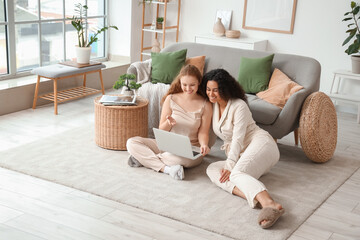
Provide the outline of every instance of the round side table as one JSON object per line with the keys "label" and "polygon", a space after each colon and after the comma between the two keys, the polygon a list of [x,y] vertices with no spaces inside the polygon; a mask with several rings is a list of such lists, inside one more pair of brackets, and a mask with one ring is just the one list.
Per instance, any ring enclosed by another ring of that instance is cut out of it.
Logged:
{"label": "round side table", "polygon": [[101,96],[94,99],[95,109],[95,141],[97,145],[103,148],[115,150],[126,150],[126,143],[129,138],[136,136],[147,137],[148,133],[148,100],[137,96],[137,106],[105,106],[99,102]]}

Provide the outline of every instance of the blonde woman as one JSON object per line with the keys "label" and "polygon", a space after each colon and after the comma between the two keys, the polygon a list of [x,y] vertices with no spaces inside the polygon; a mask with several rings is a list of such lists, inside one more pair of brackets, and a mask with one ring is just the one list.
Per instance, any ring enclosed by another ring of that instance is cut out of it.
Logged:
{"label": "blonde woman", "polygon": [[203,158],[210,150],[208,145],[209,139],[209,131],[211,122],[212,110],[212,106],[199,92],[199,87],[201,82],[202,76],[198,69],[192,65],[186,65],[181,69],[179,74],[171,85],[168,93],[164,96],[160,120],[159,129],[184,135],[189,137],[192,145],[200,147],[202,156],[195,160],[193,160],[174,155],[168,152],[164,152],[160,151],[156,143],[155,139],[136,137],[130,138],[127,142],[127,149],[130,154],[128,162],[130,166],[135,167],[143,166],[169,175],[176,180],[180,180],[184,179],[184,167],[188,168],[196,166],[200,164]]}

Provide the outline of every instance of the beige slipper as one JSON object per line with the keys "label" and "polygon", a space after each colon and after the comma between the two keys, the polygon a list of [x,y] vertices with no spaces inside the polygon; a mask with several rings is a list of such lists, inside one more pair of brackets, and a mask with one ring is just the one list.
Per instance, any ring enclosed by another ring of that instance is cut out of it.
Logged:
{"label": "beige slipper", "polygon": [[[285,210],[283,209],[277,210],[279,209],[268,207],[262,209],[258,217],[258,223],[261,227],[265,229],[271,227],[278,219],[278,218],[284,214]],[[263,221],[265,220],[268,221],[264,224],[261,224],[262,220]]]}

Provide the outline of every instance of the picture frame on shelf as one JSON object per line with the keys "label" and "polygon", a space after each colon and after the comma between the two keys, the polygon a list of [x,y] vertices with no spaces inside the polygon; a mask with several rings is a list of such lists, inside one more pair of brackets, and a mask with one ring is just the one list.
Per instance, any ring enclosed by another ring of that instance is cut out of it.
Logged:
{"label": "picture frame on shelf", "polygon": [[215,24],[218,18],[221,18],[221,21],[225,28],[225,30],[229,30],[230,29],[230,25],[231,21],[232,11],[230,10],[217,10],[215,18],[214,23]]}
{"label": "picture frame on shelf", "polygon": [[242,27],[245,29],[256,30],[281,33],[293,34],[296,8],[297,0],[269,0],[265,1],[259,0],[244,0],[244,7],[243,22]]}

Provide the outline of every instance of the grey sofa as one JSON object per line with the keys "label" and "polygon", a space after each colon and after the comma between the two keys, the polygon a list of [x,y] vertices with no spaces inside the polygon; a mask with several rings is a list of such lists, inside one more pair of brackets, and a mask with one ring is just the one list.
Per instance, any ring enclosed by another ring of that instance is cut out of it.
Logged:
{"label": "grey sofa", "polygon": [[[273,61],[272,70],[278,68],[293,80],[305,88],[297,92],[290,97],[283,109],[273,105],[259,98],[255,95],[247,94],[250,109],[257,124],[262,128],[269,132],[275,139],[279,139],[297,129],[299,125],[299,119],[302,106],[305,100],[310,94],[319,90],[320,77],[321,67],[318,61],[312,58],[288,54],[275,53]],[[162,52],[171,52],[183,49],[187,49],[187,57],[193,57],[202,55],[206,55],[206,60],[204,72],[217,68],[223,68],[236,78],[238,77],[241,57],[256,58],[267,56],[272,53],[257,51],[230,48],[194,43],[184,42],[174,44],[163,49]],[[128,72],[136,74],[136,71],[130,67]]]}

